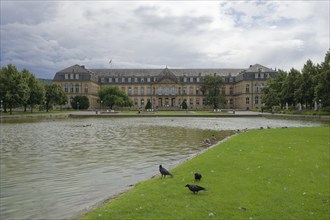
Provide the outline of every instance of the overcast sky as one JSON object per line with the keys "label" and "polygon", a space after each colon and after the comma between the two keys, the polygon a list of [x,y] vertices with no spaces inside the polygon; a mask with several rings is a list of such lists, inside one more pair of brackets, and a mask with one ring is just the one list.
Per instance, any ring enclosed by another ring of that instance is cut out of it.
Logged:
{"label": "overcast sky", "polygon": [[[39,78],[52,79],[56,72],[75,64],[84,65],[88,68],[163,68],[167,66],[171,68],[246,68],[251,64],[258,63],[267,67],[288,70],[295,68],[300,70],[309,58],[315,63],[321,63],[330,47],[329,38],[329,1],[174,1],[33,1],[1,0],[1,68],[12,62],[18,69],[27,68]],[[113,64],[108,64],[111,59]]]}

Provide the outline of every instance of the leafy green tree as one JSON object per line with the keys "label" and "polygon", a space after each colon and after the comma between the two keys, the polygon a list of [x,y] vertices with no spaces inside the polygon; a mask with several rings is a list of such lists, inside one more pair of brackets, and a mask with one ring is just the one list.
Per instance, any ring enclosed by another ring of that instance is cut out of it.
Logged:
{"label": "leafy green tree", "polygon": [[48,111],[50,106],[55,105],[64,105],[67,101],[67,97],[65,93],[61,88],[59,85],[55,84],[51,83],[53,84],[46,84],[45,87],[45,106],[47,113]]}
{"label": "leafy green tree", "polygon": [[315,101],[322,104],[323,107],[330,107],[330,50],[328,50],[325,57],[324,62],[321,63],[321,65],[319,65],[319,71],[318,80],[317,84],[315,88]]}
{"label": "leafy green tree", "polygon": [[273,79],[269,80],[269,81],[266,87],[265,86],[262,90],[264,94],[263,101],[266,107],[267,108],[271,108],[274,106],[276,106],[285,104],[285,102],[283,98],[284,97],[283,92],[284,83],[286,79],[287,74],[285,71],[279,70],[277,76]]}
{"label": "leafy green tree", "polygon": [[184,99],[181,105],[182,109],[187,109],[188,108],[187,104],[185,100]]}
{"label": "leafy green tree", "polygon": [[313,101],[315,100],[314,93],[317,83],[316,81],[317,71],[316,67],[311,60],[308,60],[304,66],[302,70],[302,74],[300,80],[297,82],[299,83],[299,87],[295,93],[296,101],[300,103],[305,104],[311,108],[313,105]]}
{"label": "leafy green tree", "polygon": [[149,100],[148,100],[146,105],[145,108],[146,109],[151,109],[152,107],[151,101]]}
{"label": "leafy green tree", "polygon": [[280,102],[283,103],[288,103],[288,105],[293,106],[295,106],[296,102],[295,96],[295,92],[298,90],[299,86],[298,82],[300,81],[301,73],[297,70],[293,68],[292,68],[288,74],[286,78],[283,83],[282,94],[283,101]]}
{"label": "leafy green tree", "polygon": [[11,115],[12,113],[12,108],[22,105],[28,101],[30,90],[26,81],[22,75],[13,64],[8,64],[7,67],[3,67],[1,70],[0,75],[0,97],[2,101],[3,99],[3,104],[6,112],[7,107],[9,108],[10,112]]}
{"label": "leafy green tree", "polygon": [[127,94],[121,90],[116,86],[105,86],[107,87],[102,87],[99,92],[99,96],[100,100],[102,100],[104,105],[109,107],[111,109],[115,106],[126,107],[131,106],[133,105],[133,101],[129,98]]}
{"label": "leafy green tree", "polygon": [[214,106],[212,107],[215,109],[216,109],[221,105],[225,103],[224,93],[223,95],[221,92],[223,85],[224,87],[224,82],[223,78],[219,76],[214,76],[208,75],[203,78],[203,83],[201,89],[202,92],[207,94],[206,101],[208,103]]}
{"label": "leafy green tree", "polygon": [[29,96],[28,100],[24,104],[24,111],[26,111],[27,104],[28,105],[30,105],[31,110],[31,114],[33,111],[34,105],[39,104],[41,104],[44,99],[45,94],[44,87],[39,80],[36,79],[35,76],[26,69],[23,69],[22,72],[23,77],[24,77],[27,82],[28,86],[30,90]]}
{"label": "leafy green tree", "polygon": [[76,96],[72,99],[71,104],[72,108],[75,109],[88,109],[89,107],[89,101],[88,97],[84,96]]}

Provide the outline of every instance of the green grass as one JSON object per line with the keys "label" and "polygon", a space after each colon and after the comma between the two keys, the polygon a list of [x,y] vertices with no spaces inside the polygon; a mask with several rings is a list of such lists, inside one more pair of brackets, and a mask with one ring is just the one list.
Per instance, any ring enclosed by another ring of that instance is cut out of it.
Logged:
{"label": "green grass", "polygon": [[[256,130],[242,133],[171,170],[175,178],[160,179],[160,176],[137,184],[133,189],[82,217],[82,219],[329,219],[329,168],[329,127],[319,127],[315,128],[299,128]],[[207,188],[207,191],[202,191],[195,195],[184,187],[187,183],[194,183],[193,173],[197,171],[203,174],[203,179],[197,184]],[[156,174],[159,167],[155,167]]]}
{"label": "green grass", "polygon": [[[30,109],[29,111],[28,109],[25,113],[23,110],[14,110],[16,111],[12,111],[12,115],[31,115],[48,114],[54,114],[65,113],[69,113],[73,112],[78,110],[49,110],[48,112],[46,111],[41,111],[35,110],[31,113]],[[1,114],[4,116],[10,116],[10,113],[8,109],[6,113],[2,111]]]}

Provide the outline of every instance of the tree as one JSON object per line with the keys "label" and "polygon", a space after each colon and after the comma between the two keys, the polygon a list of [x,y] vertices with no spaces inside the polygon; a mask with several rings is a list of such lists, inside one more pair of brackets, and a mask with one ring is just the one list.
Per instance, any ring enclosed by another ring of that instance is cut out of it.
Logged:
{"label": "tree", "polygon": [[269,80],[269,81],[266,87],[265,86],[262,90],[264,94],[263,101],[266,107],[267,108],[271,108],[274,106],[282,105],[286,103],[285,102],[283,98],[284,97],[283,93],[284,81],[285,83],[287,73],[285,71],[279,70],[277,76],[273,79]]}
{"label": "tree", "polygon": [[292,68],[286,78],[283,83],[283,87],[282,94],[283,102],[288,103],[288,105],[293,106],[295,106],[296,102],[295,96],[295,92],[298,90],[299,86],[298,82],[300,81],[301,73],[297,70],[293,68]]}
{"label": "tree", "polygon": [[224,85],[224,81],[222,77],[218,76],[214,76],[208,75],[203,78],[203,83],[201,89],[202,92],[207,94],[206,100],[209,104],[213,105],[213,108],[216,109],[222,104],[224,104],[225,101],[224,94],[221,93],[221,90]]}
{"label": "tree", "polygon": [[66,103],[67,101],[67,97],[65,93],[58,84],[46,84],[45,87],[45,106],[47,113],[48,111],[50,106],[55,105],[62,105]]}
{"label": "tree", "polygon": [[319,103],[324,107],[330,107],[330,59],[330,50],[328,50],[325,57],[324,62],[320,63],[322,64],[318,66],[319,72],[318,76],[318,80],[317,84],[315,88],[315,101]]}
{"label": "tree", "polygon": [[115,106],[125,107],[134,105],[133,104],[133,101],[121,90],[116,86],[105,86],[107,87],[102,87],[99,92],[99,96],[100,100],[102,100],[105,106],[109,106],[110,110],[111,109]]}
{"label": "tree", "polygon": [[145,108],[146,109],[151,109],[152,107],[151,101],[149,100],[148,100],[146,105]]}
{"label": "tree", "polygon": [[188,108],[187,104],[185,100],[184,99],[181,105],[182,109],[187,109]]}
{"label": "tree", "polygon": [[29,95],[29,97],[24,104],[24,111],[26,111],[27,104],[28,105],[30,105],[31,110],[31,114],[33,111],[34,105],[39,104],[41,104],[44,99],[45,93],[44,88],[40,81],[35,78],[35,76],[26,69],[23,69],[22,72],[23,77],[26,79],[28,86],[30,90]]}
{"label": "tree", "polygon": [[12,114],[12,108],[18,106],[22,105],[28,101],[30,90],[26,81],[16,67],[11,64],[8,64],[7,67],[3,67],[0,72],[0,97],[3,102],[5,112],[7,107],[10,109],[10,114]]}
{"label": "tree", "polygon": [[316,84],[316,79],[317,71],[316,67],[311,60],[308,60],[304,66],[302,70],[302,74],[301,77],[299,81],[299,87],[296,92],[295,94],[297,102],[304,104],[305,104],[310,107],[314,106],[313,105],[313,101],[315,100],[314,96],[314,92],[317,82]]}
{"label": "tree", "polygon": [[72,108],[75,109],[88,109],[89,107],[89,101],[88,97],[84,96],[76,96],[72,99],[71,104]]}

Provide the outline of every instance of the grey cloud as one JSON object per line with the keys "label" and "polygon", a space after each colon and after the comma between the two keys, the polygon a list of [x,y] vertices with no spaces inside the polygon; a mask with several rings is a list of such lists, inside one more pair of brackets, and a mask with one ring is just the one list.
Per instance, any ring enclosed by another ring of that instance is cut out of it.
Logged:
{"label": "grey cloud", "polygon": [[161,17],[157,11],[157,7],[149,7],[144,6],[137,8],[134,12],[136,16],[135,18],[140,20],[140,23],[149,30],[156,31],[168,32],[172,34],[189,34],[201,31],[204,27],[212,22],[212,18],[208,16],[194,16],[194,14],[190,14],[183,16],[176,16],[168,15],[164,16],[163,14]]}
{"label": "grey cloud", "polygon": [[[329,33],[320,27],[329,26],[329,21],[323,17],[329,17],[329,12],[324,9],[304,17],[300,12],[299,19],[288,14],[288,8],[282,16],[282,8],[275,2],[260,5],[260,10],[274,10],[267,14],[256,14],[251,16],[239,2],[224,2],[213,8],[209,10],[205,7],[201,11],[194,8],[176,8],[175,2],[159,4],[155,2],[142,3],[130,2],[76,2],[60,1],[58,6],[56,1],[46,2],[39,1],[34,4],[26,4],[22,1],[17,1],[12,4],[6,1],[6,7],[1,7],[1,67],[11,62],[19,68],[27,68],[42,78],[52,78],[55,72],[68,66],[75,64],[85,65],[90,68],[109,68],[108,61],[112,59],[114,68],[142,68],[155,67],[159,68],[166,66],[179,68],[234,67],[246,67],[250,64],[259,63],[269,67],[288,68],[294,67],[300,69],[305,61],[310,58],[316,63],[323,59],[327,49]],[[238,28],[232,23],[234,18],[243,25]],[[312,14],[316,14],[314,20],[305,20]],[[221,14],[217,14],[220,5]],[[270,25],[277,26],[272,28],[266,27]],[[187,3],[185,6],[192,6]]]}
{"label": "grey cloud", "polygon": [[54,16],[57,11],[58,3],[55,1],[1,1],[1,24],[4,25],[12,23],[35,24],[43,22],[46,20],[51,20]]}

